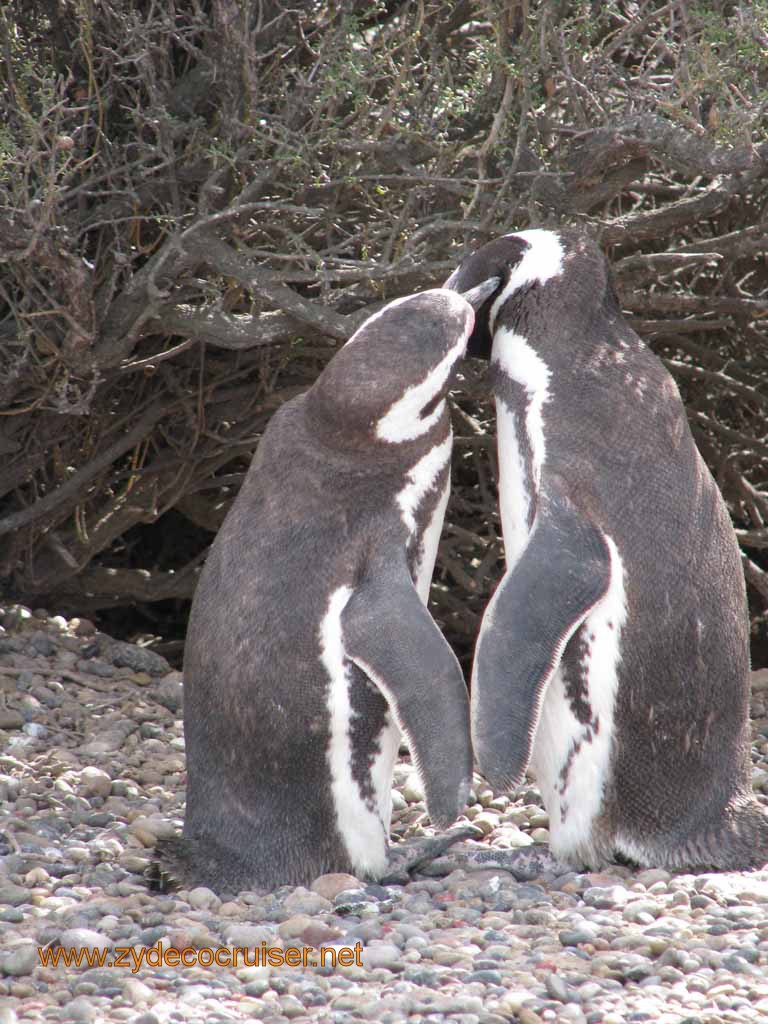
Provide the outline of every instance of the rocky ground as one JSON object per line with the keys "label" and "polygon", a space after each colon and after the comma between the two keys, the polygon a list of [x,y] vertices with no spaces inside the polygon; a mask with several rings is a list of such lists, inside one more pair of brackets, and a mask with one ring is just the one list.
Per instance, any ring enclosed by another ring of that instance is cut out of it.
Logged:
{"label": "rocky ground", "polygon": [[[181,723],[181,676],[155,653],[99,635],[87,620],[67,620],[15,607],[0,610],[0,1011],[0,1024],[22,1021],[125,1021],[142,1024],[171,1021],[312,1020],[494,1024],[551,1021],[598,1024],[650,1021],[662,1023],[768,1022],[768,872],[692,875],[615,867],[601,874],[577,874],[523,883],[496,869],[423,877],[404,886],[369,886],[349,876],[323,876],[308,889],[287,887],[272,894],[244,893],[223,902],[206,888],[154,895],[143,877],[155,839],[181,823],[184,791],[184,746]],[[107,965],[121,946],[139,951],[158,944],[165,949],[356,947],[361,963],[342,967],[178,966],[41,967],[37,948],[107,950]],[[547,816],[533,787],[514,800],[495,795],[478,780],[467,815],[491,847],[508,848],[547,840]],[[405,757],[397,767],[393,832],[402,837],[428,831],[418,782]],[[768,671],[754,673],[754,787],[768,803]]]}

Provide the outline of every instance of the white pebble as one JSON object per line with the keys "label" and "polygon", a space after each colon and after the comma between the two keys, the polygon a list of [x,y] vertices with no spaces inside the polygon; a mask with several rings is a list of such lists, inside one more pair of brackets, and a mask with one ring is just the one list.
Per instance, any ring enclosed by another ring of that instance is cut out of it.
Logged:
{"label": "white pebble", "polygon": [[189,904],[197,909],[214,909],[220,905],[220,899],[213,891],[206,887],[200,886],[190,890],[188,898]]}
{"label": "white pebble", "polygon": [[112,781],[109,775],[104,771],[98,768],[91,766],[86,766],[80,773],[80,784],[78,789],[81,794],[87,797],[106,797],[110,795]]}

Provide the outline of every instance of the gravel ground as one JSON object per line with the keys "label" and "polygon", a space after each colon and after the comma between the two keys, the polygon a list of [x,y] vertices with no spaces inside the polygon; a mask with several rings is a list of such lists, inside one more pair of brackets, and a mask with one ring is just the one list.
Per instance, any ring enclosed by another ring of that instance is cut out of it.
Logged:
{"label": "gravel ground", "polygon": [[[16,607],[0,609],[0,1005],[0,1024],[22,1021],[125,1021],[142,1024],[170,1021],[313,1020],[490,1024],[568,1021],[578,1024],[768,1022],[768,872],[691,875],[613,867],[600,874],[569,874],[522,884],[496,868],[419,878],[404,886],[370,886],[350,876],[322,876],[309,889],[285,887],[272,894],[241,893],[223,901],[205,888],[159,896],[149,891],[143,877],[155,839],[179,826],[183,812],[184,748],[181,721],[181,676],[156,654],[96,633],[91,623]],[[359,964],[333,967],[239,966],[42,967],[37,947],[107,950],[107,965],[118,947],[133,947],[132,957],[159,942],[166,949],[358,947]],[[478,777],[466,815],[482,832],[484,845],[505,848],[547,841],[547,817],[533,786],[512,799],[492,794]],[[421,791],[406,757],[397,767],[393,832],[404,838],[429,833]],[[753,673],[754,787],[768,803],[768,671]]]}

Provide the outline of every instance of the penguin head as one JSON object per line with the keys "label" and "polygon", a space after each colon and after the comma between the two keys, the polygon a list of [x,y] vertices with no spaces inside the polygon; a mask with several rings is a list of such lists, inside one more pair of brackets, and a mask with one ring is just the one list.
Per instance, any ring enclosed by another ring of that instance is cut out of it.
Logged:
{"label": "penguin head", "polygon": [[307,408],[313,425],[326,436],[330,435],[346,447],[374,444],[395,445],[420,439],[432,429],[446,412],[444,403],[456,365],[463,356],[474,322],[474,312],[471,304],[453,290],[434,289],[393,301],[367,319],[332,359],[307,394]]}
{"label": "penguin head", "polygon": [[444,286],[462,292],[495,275],[500,282],[478,311],[473,332],[467,345],[467,354],[490,360],[494,333],[501,325],[517,327],[535,317],[539,323],[568,324],[576,329],[580,321],[600,311],[614,317],[618,308],[606,261],[597,245],[584,235],[574,231],[555,232],[543,229],[532,229],[499,237],[466,257]]}
{"label": "penguin head", "polygon": [[490,360],[492,344],[491,310],[513,271],[520,263],[528,246],[519,235],[506,235],[487,244],[466,257],[445,283],[444,287],[462,293],[478,288],[485,282],[494,282],[495,286],[477,311],[474,328],[467,345],[467,355]]}

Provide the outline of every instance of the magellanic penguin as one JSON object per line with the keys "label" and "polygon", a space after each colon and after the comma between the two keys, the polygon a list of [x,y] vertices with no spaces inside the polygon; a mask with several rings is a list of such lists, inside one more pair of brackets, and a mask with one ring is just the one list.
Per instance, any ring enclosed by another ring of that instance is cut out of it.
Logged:
{"label": "magellanic penguin", "polygon": [[[194,597],[184,653],[184,721],[188,778],[184,837],[159,846],[160,869],[180,881],[228,891],[306,883],[323,873],[348,871],[374,878],[387,871],[393,766],[403,734],[424,787],[429,816],[442,827],[458,817],[469,790],[472,767],[467,690],[458,661],[425,607],[449,489],[452,435],[446,394],[474,323],[473,305],[452,291],[436,289],[394,301],[366,321],[333,358],[307,393],[288,402],[272,417],[241,488],[211,548]],[[488,292],[482,290],[469,299],[479,303]]]}
{"label": "magellanic penguin", "polygon": [[495,275],[503,282],[479,312],[467,352],[491,359],[497,418],[500,508],[507,570],[486,609],[476,647],[471,690],[472,739],[480,769],[494,788],[516,787],[530,762],[549,813],[552,853],[569,864],[595,867],[617,856],[645,866],[739,869],[768,861],[768,819],[751,794],[748,705],[748,623],[739,549],[724,501],[695,445],[674,379],[622,318],[606,261],[596,245],[578,234],[533,229],[499,238],[467,257],[445,286],[464,291]]}

